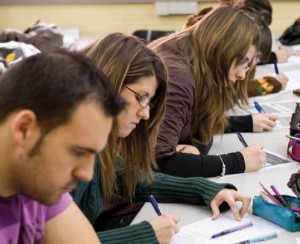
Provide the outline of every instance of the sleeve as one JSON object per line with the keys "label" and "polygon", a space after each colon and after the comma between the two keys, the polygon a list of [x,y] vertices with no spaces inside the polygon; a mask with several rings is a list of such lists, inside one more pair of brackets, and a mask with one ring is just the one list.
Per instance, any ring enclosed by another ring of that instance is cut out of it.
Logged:
{"label": "sleeve", "polygon": [[223,160],[226,167],[226,174],[230,174],[243,173],[245,170],[245,164],[243,156],[240,152],[225,154],[219,156],[217,155],[199,155],[184,153],[177,152],[171,156],[158,160],[157,159],[157,163],[159,167],[159,171],[168,174],[175,176],[186,177],[211,177],[220,175],[222,171],[222,163],[220,157],[221,156]]}
{"label": "sleeve", "polygon": [[114,244],[112,243],[121,244],[141,244],[139,243],[148,244],[157,244],[159,243],[154,231],[152,227],[149,222],[145,221],[141,222],[141,223],[111,230],[107,231],[99,232],[97,234],[102,244]]}
{"label": "sleeve", "polygon": [[236,190],[236,187],[230,184],[222,183],[216,183],[204,178],[200,177],[186,177],[188,178],[170,176],[170,175],[159,173],[154,173],[154,181],[150,184],[142,183],[137,186],[135,195],[138,200],[143,200],[147,201],[149,195],[153,194],[158,202],[168,203],[177,202],[184,202],[193,204],[197,205],[201,205],[210,206],[210,203],[217,193],[224,188],[232,189]]}
{"label": "sleeve", "polygon": [[253,123],[252,116],[250,113],[249,115],[239,116],[229,116],[228,121],[228,126],[225,130],[225,133],[242,132],[253,132]]}
{"label": "sleeve", "polygon": [[62,195],[59,202],[56,204],[48,207],[47,212],[46,221],[47,221],[53,218],[58,215],[70,206],[73,201],[72,198],[69,193],[66,193]]}
{"label": "sleeve", "polygon": [[270,64],[274,62],[275,60],[277,63],[278,59],[277,61],[277,56],[275,52],[271,52],[269,56],[268,60],[264,61],[266,62],[261,62],[256,65],[259,65]]}

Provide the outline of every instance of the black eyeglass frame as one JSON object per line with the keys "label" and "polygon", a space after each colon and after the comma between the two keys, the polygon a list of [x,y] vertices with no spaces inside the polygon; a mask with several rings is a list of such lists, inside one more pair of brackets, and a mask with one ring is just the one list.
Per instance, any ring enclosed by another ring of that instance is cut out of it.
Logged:
{"label": "black eyeglass frame", "polygon": [[150,106],[151,109],[151,99],[148,95],[144,94],[146,95],[141,95],[132,89],[127,86],[124,87],[126,88],[134,94],[135,94],[135,97],[137,101],[138,101],[141,106],[141,107],[146,108],[148,106]]}

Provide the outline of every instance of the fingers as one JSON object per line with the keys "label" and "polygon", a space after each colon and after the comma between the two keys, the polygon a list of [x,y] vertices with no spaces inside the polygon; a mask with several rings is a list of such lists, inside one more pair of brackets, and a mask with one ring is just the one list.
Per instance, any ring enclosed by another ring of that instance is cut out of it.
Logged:
{"label": "fingers", "polygon": [[213,200],[211,203],[212,216],[212,220],[213,220],[217,219],[220,215],[219,205],[216,203],[217,202]]}
{"label": "fingers", "polygon": [[[248,196],[244,194],[242,194],[234,190],[228,189],[222,189],[215,197],[211,202],[210,207],[211,205],[212,215],[212,220],[214,220],[218,218],[220,214],[219,206],[224,202],[228,202],[227,203],[231,210],[234,217],[237,221],[240,221],[241,219],[245,214],[248,210],[251,201],[251,197]],[[237,206],[236,201],[242,202],[242,206],[239,210],[238,204]]]}
{"label": "fingers", "polygon": [[244,216],[248,210],[251,202],[251,197],[245,195],[239,200],[242,202],[242,206],[240,210],[240,215],[242,219]]}

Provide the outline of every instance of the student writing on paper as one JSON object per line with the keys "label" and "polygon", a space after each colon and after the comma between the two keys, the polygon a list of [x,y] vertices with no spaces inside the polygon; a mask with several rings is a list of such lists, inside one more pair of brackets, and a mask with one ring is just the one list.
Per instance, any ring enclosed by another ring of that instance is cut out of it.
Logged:
{"label": "student writing on paper", "polygon": [[[180,176],[205,176],[205,177],[254,171],[260,170],[266,157],[260,144],[254,144],[237,152],[228,153],[218,156],[207,154],[214,135],[223,133],[228,123],[226,113],[228,109],[241,102],[247,104],[247,72],[254,62],[256,50],[259,40],[258,31],[256,25],[246,12],[227,6],[220,6],[213,10],[192,27],[175,35],[155,41],[149,45],[160,54],[167,66],[169,78],[166,114],[160,128],[156,150],[156,157],[160,170],[165,173]],[[245,34],[243,29],[248,29]]]}
{"label": "student writing on paper", "polygon": [[[228,125],[226,128],[225,132],[258,132],[271,131],[276,124],[275,121],[277,120],[278,116],[271,114],[251,114],[253,115],[239,116],[230,116]],[[249,73],[249,78],[247,90],[248,96],[254,96],[263,95],[271,93],[278,92],[285,87],[287,80],[286,76],[282,74],[278,74],[278,77],[281,77],[281,82],[275,78],[270,76],[266,76],[260,79],[254,79],[255,69],[255,62],[252,67],[250,67]],[[271,49],[271,32],[269,28],[263,21],[255,10],[249,9],[245,7],[243,10],[252,13],[259,30],[259,42],[258,49],[256,53],[256,59],[259,57],[261,60],[265,59],[269,56]],[[185,28],[192,26],[200,20],[208,10],[212,10],[212,8],[208,8],[200,11],[197,15],[193,15],[189,16],[185,25]]]}
{"label": "student writing on paper", "polygon": [[[93,179],[91,183],[82,183],[71,193],[80,208],[93,224],[102,243],[169,243],[171,238],[178,230],[179,217],[165,213],[148,221],[144,221],[138,224],[127,226],[130,222],[127,217],[137,209],[131,209],[132,203],[139,201],[147,201],[149,195],[153,194],[158,202],[188,202],[192,204],[211,206],[214,219],[218,217],[221,209],[228,208],[226,202],[231,206],[235,219],[240,219],[246,212],[251,198],[235,191],[235,187],[229,184],[217,184],[201,177],[189,178],[174,177],[160,173],[153,173],[152,169],[157,167],[155,162],[154,151],[158,129],[165,111],[167,80],[166,68],[160,57],[137,38],[114,32],[84,51],[85,55],[92,59],[98,68],[102,70],[111,81],[120,94],[127,102],[127,107],[116,119],[106,147],[96,160]],[[242,210],[237,209],[235,201],[242,201]],[[128,205],[127,212],[123,207]]]}

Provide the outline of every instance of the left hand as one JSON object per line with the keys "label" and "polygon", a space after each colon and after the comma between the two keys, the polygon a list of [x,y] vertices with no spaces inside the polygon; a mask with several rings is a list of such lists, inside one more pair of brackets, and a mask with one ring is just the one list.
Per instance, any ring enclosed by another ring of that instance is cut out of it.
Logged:
{"label": "left hand", "polygon": [[[239,221],[240,221],[247,211],[249,207],[251,201],[251,197],[248,196],[231,189],[222,189],[212,200],[210,204],[210,206],[212,210],[212,220],[214,220],[218,218],[220,214],[219,206],[224,202],[227,202],[232,212],[235,219]],[[242,205],[241,209],[239,209],[236,203],[236,201],[241,201]]]}
{"label": "left hand", "polygon": [[276,122],[278,118],[278,115],[270,114],[252,114],[253,128],[253,132],[259,132],[270,131],[276,126]]}

